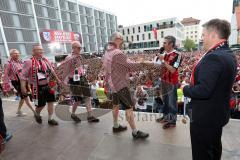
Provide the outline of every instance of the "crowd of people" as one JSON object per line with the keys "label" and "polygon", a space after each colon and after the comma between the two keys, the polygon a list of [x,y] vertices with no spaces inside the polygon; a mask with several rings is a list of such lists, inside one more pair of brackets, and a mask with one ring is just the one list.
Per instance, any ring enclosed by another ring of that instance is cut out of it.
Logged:
{"label": "crowd of people", "polygon": [[[121,48],[123,42],[123,38],[121,34],[117,32],[111,36],[103,58],[92,56],[86,59],[81,54],[82,47],[80,42],[76,41],[72,42],[72,52],[64,60],[60,65],[55,66],[44,56],[43,47],[39,44],[34,44],[32,52],[32,57],[23,62],[20,57],[20,52],[16,49],[10,49],[11,58],[4,66],[3,82],[2,89],[5,96],[13,88],[21,98],[17,111],[17,115],[24,116],[21,110],[24,101],[31,110],[38,124],[42,124],[42,118],[41,113],[46,104],[48,108],[48,124],[52,126],[58,126],[58,121],[53,118],[53,104],[56,100],[56,89],[61,96],[61,94],[70,94],[74,102],[72,105],[71,118],[77,123],[82,122],[75,112],[81,101],[84,101],[87,109],[89,123],[96,123],[101,121],[92,114],[92,106],[99,106],[98,94],[97,90],[101,87],[104,96],[111,100],[113,112],[113,133],[120,132],[127,130],[127,127],[118,123],[119,111],[120,108],[125,109],[126,118],[132,130],[132,137],[144,139],[150,135],[138,129],[135,123],[133,111],[149,111],[149,104],[152,111],[162,112],[163,116],[155,120],[163,125],[163,129],[167,129],[176,126],[178,107],[177,108],[178,94],[179,89],[185,96],[194,100],[199,98],[201,100],[209,99],[210,91],[217,81],[213,74],[220,74],[220,69],[223,70],[221,66],[214,65],[215,61],[207,53],[223,50],[228,47],[227,41],[228,35],[215,28],[215,23],[219,23],[226,28],[227,23],[218,19],[208,23],[205,29],[210,29],[205,34],[210,34],[214,28],[217,32],[215,34],[216,39],[212,39],[211,44],[206,42],[205,47],[206,52],[202,51],[186,52],[179,52],[174,49],[176,41],[175,37],[171,36],[165,36],[163,44],[164,54],[155,51],[132,54],[128,53],[124,54]],[[236,93],[240,88],[240,51],[234,51],[238,65],[237,72],[232,90]],[[12,136],[7,134],[3,118],[3,113],[0,112],[1,116],[0,127],[0,134],[5,140],[9,140]],[[224,54],[223,57],[226,64],[235,59]],[[206,70],[194,75],[200,64]],[[234,65],[231,69],[227,68],[233,77],[234,75]],[[225,90],[231,85],[231,80],[228,79],[228,85],[220,91]],[[203,60],[208,61],[208,63],[212,68],[207,68]],[[206,75],[209,75],[209,82],[206,81]],[[66,84],[70,92],[66,92]],[[207,86],[210,82],[214,84],[210,86]],[[193,79],[199,77],[198,81]],[[32,108],[34,103],[35,109]],[[198,89],[198,93],[194,90]],[[200,75],[204,78],[199,78]],[[0,110],[2,110],[2,104]]]}
{"label": "crowd of people", "polygon": [[[140,93],[140,91],[147,93],[144,102],[147,102],[148,99],[160,99],[163,93],[158,91],[161,90],[158,88],[161,78],[157,79],[153,79],[152,73],[148,69],[140,71],[132,72],[130,74],[130,83],[132,91],[132,95],[135,101],[135,108],[137,111],[158,112],[161,110],[161,105],[158,106],[157,104],[153,103],[150,104],[144,103],[144,107],[136,103],[140,96],[135,93]],[[179,73],[179,81],[178,86],[179,88],[183,85],[189,84],[192,70],[198,59],[204,54],[204,50],[199,51],[185,52],[180,52],[182,59],[181,64],[178,69]],[[142,60],[149,61],[154,61],[155,57],[159,55],[159,51],[153,51],[150,53],[148,53],[144,52],[131,53],[127,53],[128,58],[133,62],[137,62]],[[92,100],[95,107],[99,107],[99,102],[98,97],[95,91],[100,88],[104,88],[104,79],[102,74],[99,74],[99,78],[91,82],[92,92],[96,94],[92,95]],[[21,93],[17,96],[21,97],[17,111],[17,116],[22,116],[26,115],[20,110],[25,100],[28,107],[34,112],[33,108],[30,103],[28,98],[23,98]],[[9,83],[6,83],[10,77],[8,77],[8,74],[2,74],[3,72],[10,73],[9,70],[10,68],[8,64],[3,70],[1,74],[2,80],[3,84],[2,89],[6,90],[7,88],[10,89]],[[240,89],[240,64],[237,68],[238,69],[238,73],[236,77],[236,80],[233,86],[233,89],[237,94]],[[234,51],[237,61],[239,65],[240,63],[240,51]],[[21,58],[13,54],[18,51],[15,49],[10,50],[10,54],[12,57],[16,56],[18,61]],[[11,77],[13,80],[13,84],[19,93],[20,89],[16,83],[18,82],[14,80],[17,77]],[[145,91],[148,90],[153,97],[149,97],[149,93]],[[95,58],[97,56],[93,56],[88,59]],[[102,69],[100,72],[103,73]],[[148,89],[151,88],[152,90]],[[183,101],[183,99],[180,100]],[[159,103],[162,104],[162,102]]]}

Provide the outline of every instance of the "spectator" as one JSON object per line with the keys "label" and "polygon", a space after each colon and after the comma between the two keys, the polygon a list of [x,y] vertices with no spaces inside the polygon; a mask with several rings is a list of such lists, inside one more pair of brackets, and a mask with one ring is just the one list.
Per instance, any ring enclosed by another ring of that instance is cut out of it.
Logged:
{"label": "spectator", "polygon": [[145,112],[147,111],[147,107],[146,102],[149,96],[147,92],[148,91],[145,91],[141,85],[138,85],[134,93],[134,98],[136,101],[135,107],[137,111]]}

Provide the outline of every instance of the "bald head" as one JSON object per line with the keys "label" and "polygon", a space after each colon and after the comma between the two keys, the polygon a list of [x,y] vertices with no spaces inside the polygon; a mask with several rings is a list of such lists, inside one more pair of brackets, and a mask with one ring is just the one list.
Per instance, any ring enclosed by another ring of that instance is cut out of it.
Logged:
{"label": "bald head", "polygon": [[18,50],[16,49],[10,49],[9,54],[10,52],[10,56],[11,56],[16,53],[20,54]]}
{"label": "bald head", "polygon": [[9,53],[10,53],[11,58],[15,59],[13,60],[18,60],[20,57],[20,52],[16,49],[10,49]]}
{"label": "bald head", "polygon": [[81,48],[82,50],[81,43],[78,41],[73,41],[72,44],[72,53],[76,54],[80,54]]}
{"label": "bald head", "polygon": [[43,57],[43,53],[44,53],[42,45],[38,43],[37,43],[33,45],[32,51],[32,55],[37,58],[39,58]]}

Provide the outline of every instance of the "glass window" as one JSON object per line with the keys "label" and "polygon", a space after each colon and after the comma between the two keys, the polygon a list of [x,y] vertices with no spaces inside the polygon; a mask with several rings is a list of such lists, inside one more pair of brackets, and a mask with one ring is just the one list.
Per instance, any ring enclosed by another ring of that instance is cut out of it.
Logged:
{"label": "glass window", "polygon": [[69,10],[69,7],[67,2],[65,2],[65,9],[68,10]]}
{"label": "glass window", "polygon": [[138,28],[138,32],[140,33],[141,32],[140,25]]}
{"label": "glass window", "polygon": [[134,41],[134,37],[132,36],[131,35],[131,40]]}
{"label": "glass window", "polygon": [[137,35],[137,41],[139,41],[139,35]]}
{"label": "glass window", "polygon": [[124,36],[125,34],[124,29],[123,28],[122,33]]}
{"label": "glass window", "polygon": [[68,12],[66,12],[66,15],[67,21],[70,21],[70,13]]}
{"label": "glass window", "polygon": [[165,32],[161,31],[161,38],[164,38],[164,33]]}
{"label": "glass window", "polygon": [[49,20],[45,20],[45,25],[46,29],[50,29],[50,24]]}
{"label": "glass window", "polygon": [[128,35],[126,38],[127,43],[129,40],[128,39]]}
{"label": "glass window", "polygon": [[16,12],[17,10],[16,4],[15,0],[9,0],[10,8],[11,6],[11,11],[12,11]]}
{"label": "glass window", "polygon": [[37,38],[38,35],[36,31],[34,31],[33,34],[33,38],[34,42],[37,42],[38,40],[38,36]]}
{"label": "glass window", "polygon": [[135,28],[133,28],[133,35],[135,32]]}
{"label": "glass window", "polygon": [[20,16],[16,15],[11,16],[13,17],[14,26],[19,27],[20,27],[20,22],[19,17]]}
{"label": "glass window", "polygon": [[142,40],[145,40],[145,36],[146,35],[142,34]]}
{"label": "glass window", "polygon": [[32,7],[30,3],[27,3],[27,9],[29,14],[33,14],[32,9]]}
{"label": "glass window", "polygon": [[47,7],[46,9],[46,7],[42,7],[42,10],[44,17],[48,17]]}
{"label": "glass window", "polygon": [[0,42],[2,42],[3,41],[2,36],[0,31]]}
{"label": "glass window", "polygon": [[19,44],[19,48],[20,50],[21,56],[25,57],[27,54],[26,48],[24,44]]}
{"label": "glass window", "polygon": [[148,33],[148,39],[151,39],[151,33]]}
{"label": "glass window", "polygon": [[21,30],[16,30],[16,34],[17,34],[18,41],[23,41],[23,37],[22,32]]}
{"label": "glass window", "polygon": [[128,28],[127,30],[128,34],[130,34],[130,30]]}
{"label": "glass window", "polygon": [[46,0],[42,0],[42,4],[46,4]]}
{"label": "glass window", "polygon": [[[5,60],[7,61],[8,58],[6,53],[5,46],[4,45],[0,45],[1,55],[0,55],[1,57],[2,63],[4,59]],[[1,64],[1,60],[0,62]]]}
{"label": "glass window", "polygon": [[151,23],[150,26],[149,30],[150,30],[151,32],[153,27]]}
{"label": "glass window", "polygon": [[29,20],[31,28],[35,28],[35,23],[33,18],[29,18],[31,19]]}

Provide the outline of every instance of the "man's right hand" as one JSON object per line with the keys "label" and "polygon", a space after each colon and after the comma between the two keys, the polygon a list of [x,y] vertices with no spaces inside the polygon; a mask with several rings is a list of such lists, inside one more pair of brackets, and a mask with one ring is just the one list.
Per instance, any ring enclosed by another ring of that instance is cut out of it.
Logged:
{"label": "man's right hand", "polygon": [[164,60],[164,56],[163,55],[159,55],[158,57],[162,62]]}

